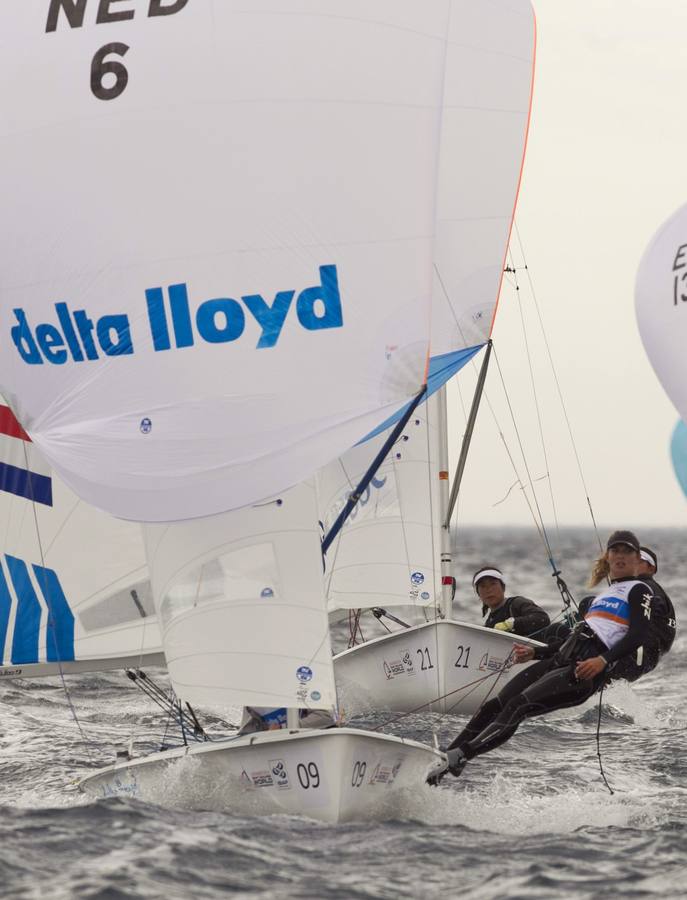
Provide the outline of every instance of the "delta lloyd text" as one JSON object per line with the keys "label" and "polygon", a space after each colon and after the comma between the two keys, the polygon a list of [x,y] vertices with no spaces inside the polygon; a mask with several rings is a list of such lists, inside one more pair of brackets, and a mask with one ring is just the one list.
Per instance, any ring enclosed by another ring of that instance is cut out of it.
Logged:
{"label": "delta lloyd text", "polygon": [[[277,292],[270,304],[259,294],[242,295],[239,301],[229,297],[208,299],[196,304],[190,298],[187,283],[172,284],[166,288],[154,287],[145,290],[150,342],[154,351],[159,352],[194,346],[198,342],[220,344],[238,340],[245,333],[247,312],[261,328],[256,347],[260,349],[274,347],[279,340],[291,307],[295,306],[295,316],[301,328],[311,331],[342,327],[343,320],[336,265],[319,266],[320,283],[300,291],[286,290]],[[70,310],[67,302],[55,302],[55,321],[34,324],[22,307],[13,310],[17,323],[11,329],[12,341],[24,362],[31,365],[47,363],[62,365],[68,361],[79,362],[97,360],[102,356],[124,356],[134,354],[136,349],[128,313],[107,314],[93,319],[84,309]]]}

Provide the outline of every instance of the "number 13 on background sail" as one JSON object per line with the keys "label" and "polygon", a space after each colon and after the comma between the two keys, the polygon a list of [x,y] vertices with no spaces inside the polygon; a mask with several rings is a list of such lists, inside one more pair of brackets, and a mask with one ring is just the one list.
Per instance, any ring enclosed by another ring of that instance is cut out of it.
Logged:
{"label": "number 13 on background sail", "polygon": [[646,249],[638,269],[635,295],[637,322],[647,355],[664,389],[683,419],[687,419],[687,365],[685,355],[687,340],[687,205],[683,205],[659,228]]}
{"label": "number 13 on background sail", "polygon": [[451,4],[445,0],[353,3],[349,0],[207,3],[196,0],[25,0],[6,18],[2,67],[4,91],[0,129],[3,143],[0,304],[0,386],[25,428],[65,481],[88,501],[120,517],[159,522],[205,515],[250,504],[298,482],[351,445],[408,401],[423,385],[427,361],[441,100]]}

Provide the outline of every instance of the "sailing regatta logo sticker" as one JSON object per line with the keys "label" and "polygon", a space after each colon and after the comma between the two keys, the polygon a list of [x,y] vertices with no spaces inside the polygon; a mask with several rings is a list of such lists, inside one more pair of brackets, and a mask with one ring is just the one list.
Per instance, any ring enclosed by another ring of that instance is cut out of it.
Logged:
{"label": "sailing regatta logo sticker", "polygon": [[289,779],[284,760],[280,759],[269,760],[270,770],[277,788],[282,789],[290,789]]}
{"label": "sailing regatta logo sticker", "polygon": [[316,702],[320,700],[321,698],[321,693],[316,690],[311,692],[311,699]]}
{"label": "sailing regatta logo sticker", "polygon": [[420,585],[424,583],[425,577],[423,573],[416,571],[418,572],[413,572],[411,576],[411,580],[414,585]]}
{"label": "sailing regatta logo sticker", "polygon": [[296,674],[297,679],[301,683],[305,683],[310,681],[313,676],[313,672],[311,668],[307,666],[302,666],[297,669]]}
{"label": "sailing regatta logo sticker", "polygon": [[142,418],[140,425],[140,431],[144,434],[149,434],[152,430],[152,421],[148,418]]}
{"label": "sailing regatta logo sticker", "polygon": [[267,588],[262,589],[260,594],[261,598],[272,598],[274,595],[274,591],[269,587],[265,587]]}

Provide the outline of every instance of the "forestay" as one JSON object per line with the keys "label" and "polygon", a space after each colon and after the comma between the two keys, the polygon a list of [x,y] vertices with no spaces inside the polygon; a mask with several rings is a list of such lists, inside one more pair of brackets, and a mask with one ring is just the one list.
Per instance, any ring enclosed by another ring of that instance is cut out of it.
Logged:
{"label": "forestay", "polygon": [[685,357],[687,342],[687,204],[679,209],[662,225],[648,246],[640,263],[636,279],[635,300],[637,320],[641,337],[648,357],[666,393],[673,403],[683,420],[687,420],[687,385]]}
{"label": "forestay", "polygon": [[323,601],[322,563],[314,484],[310,481],[287,491],[260,506],[187,522],[144,526],[152,578],[171,682],[177,695],[186,701],[221,709],[237,705],[331,709],[336,704],[328,623]]}
{"label": "forestay", "polygon": [[145,559],[141,527],[117,520],[84,504],[54,475],[13,414],[0,397],[0,637],[0,675],[30,677],[66,672],[102,670],[144,663],[164,663]]}
{"label": "forestay", "polygon": [[[118,516],[148,521],[167,521],[239,508],[299,482],[354,443],[418,392],[426,372],[441,117],[462,99],[445,88],[447,28],[456,47],[462,39],[449,0],[272,0],[106,4],[24,0],[3,25],[3,80],[14,87],[2,96],[0,135],[3,143],[0,314],[0,385],[33,439],[65,481],[84,499]],[[453,79],[475,81],[479,73],[457,69]],[[451,292],[461,287],[463,278],[447,273]],[[456,211],[443,200],[442,222]]]}

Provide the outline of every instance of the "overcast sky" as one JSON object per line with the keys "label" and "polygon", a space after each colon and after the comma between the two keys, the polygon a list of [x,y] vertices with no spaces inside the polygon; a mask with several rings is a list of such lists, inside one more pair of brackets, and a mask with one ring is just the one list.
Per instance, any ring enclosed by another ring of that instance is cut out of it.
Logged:
{"label": "overcast sky", "polygon": [[[687,504],[672,471],[668,444],[678,417],[649,364],[638,333],[634,310],[634,281],[640,257],[656,229],[687,197],[687,53],[687,1],[677,0],[534,0],[537,22],[537,62],[532,120],[516,222],[554,361],[596,520],[606,526],[639,528],[643,525],[685,526]],[[559,522],[571,525],[591,522],[584,492],[544,347],[526,271],[517,275],[539,398],[550,482]],[[483,404],[460,499],[458,521],[494,525],[533,522],[521,489],[508,490],[517,480],[489,410]],[[531,388],[517,296],[511,284],[504,284],[494,340],[532,476],[537,479],[537,494],[546,523],[553,523],[551,494]],[[522,478],[527,477],[494,365],[487,391]],[[463,426],[458,387],[451,387],[449,397],[453,466]],[[461,396],[469,404],[472,372],[462,378]],[[523,264],[515,231],[511,242],[516,266]]]}

